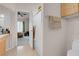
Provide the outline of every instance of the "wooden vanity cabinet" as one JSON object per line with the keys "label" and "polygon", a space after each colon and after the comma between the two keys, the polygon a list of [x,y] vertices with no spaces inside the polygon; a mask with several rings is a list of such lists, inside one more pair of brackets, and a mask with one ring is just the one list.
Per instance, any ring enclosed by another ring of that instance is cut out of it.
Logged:
{"label": "wooden vanity cabinet", "polygon": [[3,55],[5,55],[5,36],[4,38],[0,38],[0,56]]}
{"label": "wooden vanity cabinet", "polygon": [[79,12],[79,4],[77,3],[61,3],[61,16],[69,16],[78,12]]}

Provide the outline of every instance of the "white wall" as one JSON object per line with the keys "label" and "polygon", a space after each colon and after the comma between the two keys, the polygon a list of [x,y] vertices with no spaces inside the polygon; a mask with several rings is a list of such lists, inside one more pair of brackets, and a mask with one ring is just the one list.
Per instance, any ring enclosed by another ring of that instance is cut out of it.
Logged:
{"label": "white wall", "polygon": [[[44,34],[43,45],[43,55],[55,56],[59,55],[57,56],[63,55],[61,56],[66,55],[67,49],[66,42],[67,44],[66,37],[66,20],[61,19],[61,28],[57,30],[53,30],[49,28],[48,23],[48,17],[46,16],[56,16],[60,17],[61,16],[60,11],[60,4],[56,3],[52,4],[44,4],[44,20],[43,22],[44,26],[43,27],[44,31],[43,29]],[[52,26],[53,26],[53,25],[52,24]]]}
{"label": "white wall", "polygon": [[65,20],[67,20],[68,27],[67,25],[67,29],[68,33],[67,31],[68,36],[67,34],[68,40],[68,50],[72,49],[72,44],[73,40],[78,40],[79,38],[79,16],[74,16],[76,17],[72,17]]}
{"label": "white wall", "polygon": [[60,12],[61,14],[60,8],[60,4],[58,3],[49,3],[51,4],[47,3],[45,4],[44,5],[44,12],[45,16],[56,16],[60,17],[61,16]]}
{"label": "white wall", "polygon": [[49,29],[48,24],[48,19],[45,19],[45,21],[44,25],[45,23],[44,28],[44,38],[43,43],[44,41],[43,49],[44,55],[50,55],[54,56],[55,54],[55,56],[59,55],[57,56],[62,55],[66,55],[67,50],[65,49],[67,49],[66,45],[67,41],[66,43],[66,36],[65,38],[66,34],[65,36],[66,28],[65,29],[66,25],[66,21],[64,20],[62,20],[61,25],[62,27],[58,30],[53,30]]}

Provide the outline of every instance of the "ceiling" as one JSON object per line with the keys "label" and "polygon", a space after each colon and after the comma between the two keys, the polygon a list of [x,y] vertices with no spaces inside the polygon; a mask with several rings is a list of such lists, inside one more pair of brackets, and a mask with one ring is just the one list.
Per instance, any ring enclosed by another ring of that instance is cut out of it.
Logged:
{"label": "ceiling", "polygon": [[21,11],[17,12],[18,20],[18,21],[22,21],[29,20],[29,13],[27,12],[19,12]]}
{"label": "ceiling", "polygon": [[23,12],[27,14],[28,15],[26,15],[22,17],[19,15],[18,14],[18,19],[21,20],[25,19],[29,19],[29,17],[28,12],[33,11],[37,5],[41,4],[39,3],[1,3],[0,5],[2,5],[10,9],[10,10],[18,12],[19,10],[19,12]]}
{"label": "ceiling", "polygon": [[9,8],[14,11],[28,11],[26,12],[31,11],[33,10],[35,6],[39,5],[41,3],[1,3],[1,5],[6,6],[8,8]]}

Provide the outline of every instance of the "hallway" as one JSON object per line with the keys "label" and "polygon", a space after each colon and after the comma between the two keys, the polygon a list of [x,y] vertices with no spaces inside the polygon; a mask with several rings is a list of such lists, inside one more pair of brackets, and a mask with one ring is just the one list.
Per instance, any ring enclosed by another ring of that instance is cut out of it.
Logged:
{"label": "hallway", "polygon": [[25,37],[19,38],[17,40],[17,46],[20,46],[25,45],[29,43],[29,37],[27,36],[23,36]]}
{"label": "hallway", "polygon": [[6,56],[36,56],[37,55],[36,51],[32,49],[29,45],[30,44],[25,44],[27,45],[19,46],[18,47],[11,49],[13,50],[8,50],[10,51],[6,52]]}

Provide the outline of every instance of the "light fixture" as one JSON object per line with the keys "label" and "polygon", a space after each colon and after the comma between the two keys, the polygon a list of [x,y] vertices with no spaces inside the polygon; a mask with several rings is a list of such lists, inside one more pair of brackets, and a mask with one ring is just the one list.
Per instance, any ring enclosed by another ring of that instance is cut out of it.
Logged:
{"label": "light fixture", "polygon": [[0,18],[4,18],[4,14],[0,14]]}

